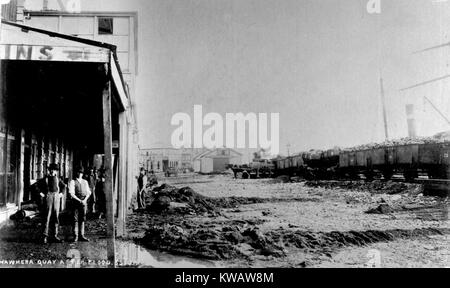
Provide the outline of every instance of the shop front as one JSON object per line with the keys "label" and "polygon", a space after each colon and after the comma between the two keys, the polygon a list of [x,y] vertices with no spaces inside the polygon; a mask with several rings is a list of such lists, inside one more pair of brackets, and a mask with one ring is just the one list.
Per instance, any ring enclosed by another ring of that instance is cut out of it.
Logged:
{"label": "shop front", "polygon": [[107,200],[108,235],[113,239],[116,233],[122,235],[125,230],[125,219],[131,197],[133,175],[129,175],[129,171],[133,171],[133,133],[135,129],[128,92],[123,80],[115,51],[115,46],[24,26],[2,20],[0,52],[1,65],[0,124],[0,212],[0,222],[5,220],[25,203],[34,199],[31,187],[38,179],[43,177],[49,164],[56,163],[60,168],[60,176],[67,181],[71,178],[73,169],[78,166],[104,168],[106,179],[105,189]]}

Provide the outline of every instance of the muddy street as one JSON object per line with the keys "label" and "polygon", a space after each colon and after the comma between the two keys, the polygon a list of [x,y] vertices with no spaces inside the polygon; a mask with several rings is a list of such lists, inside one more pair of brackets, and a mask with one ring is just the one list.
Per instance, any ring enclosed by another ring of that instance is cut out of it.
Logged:
{"label": "muddy street", "polygon": [[[118,267],[449,267],[449,240],[448,199],[423,195],[422,185],[385,182],[375,182],[297,181],[287,182],[283,179],[233,179],[232,175],[212,175],[182,174],[177,177],[166,177],[158,175],[159,184],[146,192],[146,210],[134,210],[127,218],[127,237],[115,239]],[[9,260],[40,259],[57,261],[45,264],[34,263],[31,267],[66,267],[71,265],[69,252],[75,250],[81,254],[82,267],[106,267],[106,219],[89,219],[87,223],[87,235],[91,243],[73,243],[69,242],[41,244],[42,223],[40,217],[7,225],[0,229],[0,258]],[[63,215],[61,236],[70,235],[70,228]],[[7,263],[0,263],[0,267],[9,267]]]}
{"label": "muddy street", "polygon": [[[207,175],[183,174],[177,177],[159,177],[160,186],[147,193],[147,209],[130,215],[128,222],[129,237],[139,244],[150,249],[212,261],[222,267],[365,267],[369,266],[392,267],[449,267],[448,244],[450,231],[447,199],[423,195],[423,187],[419,184],[409,184],[386,182],[365,183],[361,181],[338,183],[328,181],[314,182],[295,181],[287,182],[282,179],[233,179],[232,175]],[[415,253],[406,254],[413,246]]]}

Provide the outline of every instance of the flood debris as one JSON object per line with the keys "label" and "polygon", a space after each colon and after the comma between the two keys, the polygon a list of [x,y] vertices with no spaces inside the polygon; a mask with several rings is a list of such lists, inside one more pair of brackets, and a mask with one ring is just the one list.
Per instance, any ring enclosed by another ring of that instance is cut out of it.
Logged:
{"label": "flood debris", "polygon": [[389,204],[385,203],[381,203],[378,207],[369,209],[364,213],[371,214],[386,214],[393,213],[394,211],[394,210]]}
{"label": "flood debris", "polygon": [[279,229],[268,234],[272,241],[282,241],[287,247],[292,246],[310,251],[314,251],[328,254],[338,248],[349,246],[364,246],[375,243],[393,241],[399,239],[415,239],[423,237],[448,234],[450,233],[450,229],[446,228],[420,228],[422,229],[403,230],[403,229],[381,230],[351,231],[314,232],[306,231],[295,231]]}
{"label": "flood debris", "polygon": [[[231,197],[206,197],[196,192],[190,187],[177,188],[174,186],[163,184],[162,186],[156,187],[151,191],[147,201],[148,211],[157,213],[166,212],[178,213],[182,214],[201,215],[205,214],[214,216],[221,214],[221,209],[234,209],[238,212],[237,208],[243,205],[266,203],[289,202],[318,202],[322,200],[317,197],[307,197],[279,198],[239,197],[235,196]],[[173,203],[182,203],[185,205],[178,205]]]}
{"label": "flood debris", "polygon": [[[162,186],[156,187],[150,192],[151,194],[148,198],[147,203],[148,211],[159,213],[165,211],[172,210],[172,212],[183,214],[199,214],[203,213],[217,215],[219,211],[210,202],[208,198],[195,192],[189,187],[184,187],[179,189],[174,186],[163,184]],[[184,203],[184,206],[175,205],[171,205],[171,203]]]}
{"label": "flood debris", "polygon": [[196,226],[188,228],[170,224],[165,224],[161,226],[154,225],[150,228],[145,235],[139,242],[151,249],[161,249],[172,253],[216,260],[222,260],[246,257],[252,254],[258,254],[266,256],[282,257],[286,255],[284,249],[276,244],[269,238],[268,238],[255,227],[245,228],[245,225],[232,225],[210,227],[204,227]]}
{"label": "flood debris", "polygon": [[306,181],[304,186],[316,188],[335,189],[343,189],[357,191],[366,191],[370,192],[374,194],[391,194],[389,195],[406,193],[411,194],[420,194],[423,190],[423,185],[414,183],[406,183],[390,181],[383,181],[377,180],[369,182],[361,180],[353,181],[336,181],[332,180],[328,181],[323,180],[319,181]]}
{"label": "flood debris", "polygon": [[[146,232],[135,239],[140,244],[148,248],[160,250],[175,254],[210,260],[227,261],[240,259],[249,263],[261,257],[273,257],[270,259],[285,259],[292,249],[299,249],[305,253],[322,256],[326,258],[331,257],[338,249],[349,246],[365,246],[373,243],[393,241],[399,239],[414,239],[431,235],[441,235],[450,233],[448,230],[435,228],[376,230],[323,232],[319,231],[305,231],[302,225],[291,223],[278,228],[262,229],[278,212],[264,207],[250,218],[240,219],[233,215],[240,213],[246,213],[255,207],[243,208],[244,205],[276,204],[281,205],[294,201],[310,201],[319,203],[325,199],[321,195],[307,192],[298,196],[282,198],[266,198],[234,196],[230,197],[206,197],[196,192],[190,187],[179,188],[165,184],[155,188],[148,200],[149,205],[147,211],[146,226]],[[403,204],[413,198],[424,201],[417,193],[413,196],[400,193],[391,195],[385,192],[382,198],[376,194],[367,197],[372,198],[376,206],[366,211],[367,214],[391,214],[406,210]],[[351,198],[349,194],[344,197],[348,202],[359,204],[362,200]],[[409,191],[417,187],[407,187],[400,185],[395,185],[400,191]],[[391,184],[383,187],[393,188]]]}

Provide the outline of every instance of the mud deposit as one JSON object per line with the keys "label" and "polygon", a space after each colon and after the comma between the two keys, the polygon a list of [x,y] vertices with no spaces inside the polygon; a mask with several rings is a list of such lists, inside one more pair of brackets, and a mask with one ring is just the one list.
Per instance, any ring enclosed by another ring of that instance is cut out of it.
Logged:
{"label": "mud deposit", "polygon": [[[206,197],[196,192],[189,187],[178,188],[174,186],[164,184],[155,188],[154,188],[147,199],[148,211],[153,212],[171,211],[176,213],[185,214],[189,214],[208,213],[215,216],[220,214],[221,209],[226,208],[236,208],[243,205],[262,203],[291,202],[319,202],[321,198],[303,198],[299,197],[289,198],[270,198],[248,197],[239,197],[235,196],[231,197],[218,197],[214,198],[210,197]],[[171,203],[181,203],[187,205],[175,206],[171,207]]]}
{"label": "mud deposit", "polygon": [[369,191],[372,193],[384,193],[388,194],[411,193],[421,193],[423,190],[423,185],[419,184],[406,183],[402,183],[390,181],[373,181],[369,182],[363,181],[306,181],[305,185],[309,187],[317,187],[329,189],[334,189],[339,188],[349,190]]}
{"label": "mud deposit", "polygon": [[[317,182],[319,183],[282,183],[275,181],[247,180],[251,182],[233,181],[220,175],[216,181],[189,180],[193,186],[197,185],[202,194],[189,187],[178,188],[169,184],[163,184],[147,194],[147,210],[136,213],[130,216],[128,223],[130,233],[136,242],[150,249],[159,250],[174,254],[219,261],[222,265],[233,267],[300,267],[313,266],[332,258],[344,249],[354,249],[398,241],[424,241],[433,236],[446,237],[450,232],[447,219],[426,219],[414,220],[418,211],[432,207],[448,208],[447,202],[418,195],[421,187],[400,183],[374,183],[360,184]],[[225,187],[230,187],[226,193],[219,191]],[[381,218],[384,214],[389,215],[389,219]],[[371,208],[375,214],[366,214]],[[251,195],[246,197],[239,195]]]}

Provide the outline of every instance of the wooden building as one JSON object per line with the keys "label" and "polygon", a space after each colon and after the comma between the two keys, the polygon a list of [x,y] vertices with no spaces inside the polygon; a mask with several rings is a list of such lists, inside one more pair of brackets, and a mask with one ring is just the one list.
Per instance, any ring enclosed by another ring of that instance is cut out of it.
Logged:
{"label": "wooden building", "polygon": [[0,176],[0,221],[19,209],[22,202],[30,199],[29,186],[45,174],[47,165],[51,163],[59,164],[63,178],[71,178],[73,167],[78,165],[91,166],[98,155],[102,155],[103,165],[106,170],[106,181],[108,236],[108,258],[114,258],[114,248],[115,224],[117,224],[117,235],[123,235],[125,231],[125,219],[132,195],[135,191],[134,173],[138,156],[135,114],[129,92],[119,64],[116,46],[93,40],[76,37],[2,20],[1,26],[0,55],[1,84],[0,103]]}
{"label": "wooden building", "polygon": [[195,172],[204,173],[215,173],[222,172],[226,171],[229,164],[241,165],[242,154],[241,153],[229,148],[216,148],[218,149],[208,150],[195,156],[193,159],[193,167]]}

